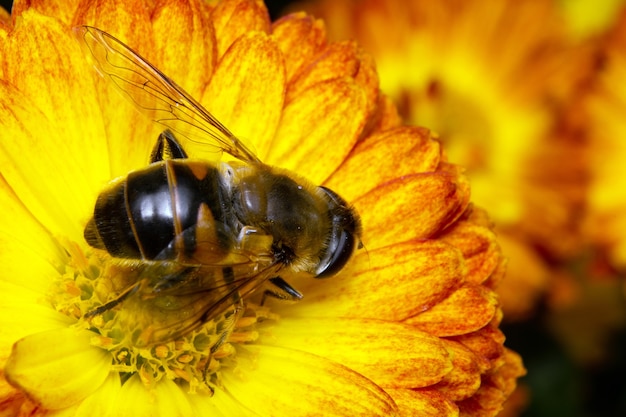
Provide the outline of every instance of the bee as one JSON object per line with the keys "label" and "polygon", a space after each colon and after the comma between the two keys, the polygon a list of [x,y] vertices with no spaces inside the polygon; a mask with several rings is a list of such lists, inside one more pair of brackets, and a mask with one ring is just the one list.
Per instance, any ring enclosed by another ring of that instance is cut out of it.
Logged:
{"label": "bee", "polygon": [[[86,319],[101,314],[123,303],[131,303],[150,316],[150,332],[142,336],[140,344],[147,345],[169,341],[188,333],[232,307],[236,313],[242,308],[244,298],[265,285],[267,294],[283,299],[298,300],[303,296],[280,276],[285,272],[306,272],[317,278],[328,278],[341,270],[361,245],[361,224],[357,212],[335,192],[323,186],[316,186],[292,172],[265,164],[218,120],[172,80],[115,37],[97,28],[84,26],[73,29],[84,50],[98,72],[132,100],[139,110],[166,128],[158,137],[147,166],[115,180],[98,196],[93,213],[84,230],[85,241],[93,248],[104,250],[113,257],[138,262],[143,268],[137,279],[111,301],[85,314]],[[235,159],[221,162],[189,158],[179,137],[201,144],[204,150],[225,153]],[[232,320],[222,332],[223,340],[235,324]]]}

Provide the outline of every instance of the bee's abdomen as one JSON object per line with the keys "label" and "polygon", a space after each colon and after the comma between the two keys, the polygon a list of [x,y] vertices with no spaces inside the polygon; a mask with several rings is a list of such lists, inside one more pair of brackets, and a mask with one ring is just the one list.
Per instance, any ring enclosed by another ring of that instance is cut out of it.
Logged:
{"label": "bee's abdomen", "polygon": [[94,217],[85,230],[85,238],[91,246],[106,249],[112,256],[139,259],[169,259],[181,255],[191,256],[197,248],[198,220],[210,217],[210,225],[203,224],[204,228],[210,227],[215,239],[216,248],[230,246],[228,225],[224,221],[224,192],[220,179],[219,171],[214,167],[207,164],[168,160],[132,173],[124,180],[100,194],[94,212]]}

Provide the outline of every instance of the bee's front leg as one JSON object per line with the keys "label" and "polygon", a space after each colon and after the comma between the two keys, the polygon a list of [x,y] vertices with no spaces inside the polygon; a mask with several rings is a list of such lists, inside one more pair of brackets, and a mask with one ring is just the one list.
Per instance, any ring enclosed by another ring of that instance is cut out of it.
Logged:
{"label": "bee's front leg", "polygon": [[303,298],[303,295],[284,280],[280,277],[269,278],[268,282],[271,284],[264,292],[261,301],[262,306],[268,296],[282,300],[291,301],[297,301]]}

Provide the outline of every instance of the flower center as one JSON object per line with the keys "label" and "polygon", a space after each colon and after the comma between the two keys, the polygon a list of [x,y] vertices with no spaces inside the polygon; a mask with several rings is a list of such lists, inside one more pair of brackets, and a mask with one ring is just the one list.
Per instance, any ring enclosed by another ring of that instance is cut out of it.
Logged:
{"label": "flower center", "polygon": [[[145,265],[137,261],[122,261],[111,257],[107,254],[90,248],[83,250],[76,243],[70,242],[64,245],[68,256],[65,265],[65,271],[54,284],[51,292],[50,302],[56,310],[76,319],[78,324],[94,332],[93,345],[106,350],[111,353],[111,369],[119,373],[122,384],[133,375],[138,375],[146,387],[152,387],[165,377],[172,380],[191,393],[201,392],[212,393],[216,387],[220,387],[221,372],[236,367],[237,344],[254,342],[258,337],[256,326],[260,321],[278,318],[268,308],[241,302],[235,303],[223,312],[202,322],[196,326],[188,326],[189,321],[180,310],[167,311],[168,299],[150,301],[165,310],[156,316],[151,309],[146,309],[139,293],[136,289],[141,281]],[[163,320],[175,337],[154,340],[150,338],[156,324]]]}

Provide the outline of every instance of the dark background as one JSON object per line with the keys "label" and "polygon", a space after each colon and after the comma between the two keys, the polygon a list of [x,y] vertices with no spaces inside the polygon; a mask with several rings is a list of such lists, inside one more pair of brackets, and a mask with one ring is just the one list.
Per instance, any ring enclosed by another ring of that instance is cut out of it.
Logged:
{"label": "dark background", "polygon": [[[531,398],[523,417],[618,417],[626,416],[626,330],[622,330],[613,335],[610,341],[606,360],[593,366],[582,366],[565,353],[564,347],[553,335],[549,328],[547,316],[540,308],[533,318],[522,323],[502,326],[507,339],[506,345],[521,354],[529,371],[527,376],[520,381],[529,388]],[[274,18],[279,15],[282,8],[291,2],[288,0],[269,0],[265,2]],[[6,9],[10,10],[10,0],[0,0],[0,4]]]}

